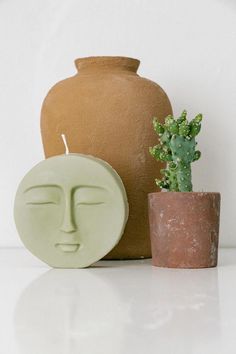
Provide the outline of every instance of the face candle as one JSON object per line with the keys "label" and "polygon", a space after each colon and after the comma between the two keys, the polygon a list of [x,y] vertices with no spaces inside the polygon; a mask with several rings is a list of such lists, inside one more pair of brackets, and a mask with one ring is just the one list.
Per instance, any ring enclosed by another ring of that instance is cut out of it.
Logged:
{"label": "face candle", "polygon": [[89,266],[103,257],[118,243],[123,233],[128,216],[128,204],[125,189],[121,179],[114,169],[107,163],[100,159],[86,155],[71,153],[49,158],[41,162],[28,172],[19,185],[16,195],[14,209],[15,223],[21,239],[27,249],[40,259],[52,267],[65,268],[80,268]]}

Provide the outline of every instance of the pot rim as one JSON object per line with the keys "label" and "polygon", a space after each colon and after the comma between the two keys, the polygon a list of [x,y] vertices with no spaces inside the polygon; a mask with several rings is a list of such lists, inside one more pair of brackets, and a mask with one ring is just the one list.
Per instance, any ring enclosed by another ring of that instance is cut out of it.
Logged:
{"label": "pot rim", "polygon": [[155,196],[162,195],[174,194],[179,195],[197,195],[201,196],[210,195],[221,195],[221,193],[219,192],[194,192],[196,191],[190,192],[172,192],[174,191],[168,192],[163,192],[159,191],[161,192],[154,192],[148,193],[148,196],[157,195]]}

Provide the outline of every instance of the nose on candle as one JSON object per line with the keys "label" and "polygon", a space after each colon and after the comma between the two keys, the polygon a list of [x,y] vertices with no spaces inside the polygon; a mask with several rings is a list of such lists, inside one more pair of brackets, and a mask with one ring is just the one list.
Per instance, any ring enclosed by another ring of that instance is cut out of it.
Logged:
{"label": "nose on candle", "polygon": [[76,231],[76,227],[73,220],[71,219],[73,218],[64,218],[63,222],[61,226],[60,230],[66,233],[71,233]]}
{"label": "nose on candle", "polygon": [[71,233],[76,231],[77,229],[76,225],[75,225],[73,213],[72,206],[72,202],[70,198],[71,197],[67,197],[66,200],[64,213],[63,220],[61,225],[60,230],[66,233]]}

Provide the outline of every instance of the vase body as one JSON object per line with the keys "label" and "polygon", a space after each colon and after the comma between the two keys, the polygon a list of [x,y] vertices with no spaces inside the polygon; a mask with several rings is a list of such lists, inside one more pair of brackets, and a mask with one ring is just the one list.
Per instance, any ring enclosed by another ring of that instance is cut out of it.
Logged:
{"label": "vase body", "polygon": [[215,267],[217,264],[219,229],[220,205],[220,193],[180,192],[165,192],[163,193],[152,193],[148,195],[149,203],[149,211],[150,233],[152,252],[152,263],[154,266],[174,268],[202,268]]}
{"label": "vase body", "polygon": [[155,82],[139,77],[136,72],[140,62],[135,59],[123,57],[89,57],[75,60],[78,73],[74,76],[57,83],[49,92],[44,101],[41,113],[41,130],[45,156],[48,157],[65,153],[65,147],[60,134],[65,135],[70,153],[80,153],[92,155],[108,162],[120,175],[126,188],[130,210],[130,214],[123,237],[119,243],[105,258],[110,259],[120,259],[145,258],[151,256],[150,240],[148,234],[148,227],[147,194],[155,189],[154,179],[158,176],[159,166],[149,154],[149,147],[156,144],[157,139],[152,126],[152,119],[155,115],[161,120],[173,111],[168,98],[164,91]]}

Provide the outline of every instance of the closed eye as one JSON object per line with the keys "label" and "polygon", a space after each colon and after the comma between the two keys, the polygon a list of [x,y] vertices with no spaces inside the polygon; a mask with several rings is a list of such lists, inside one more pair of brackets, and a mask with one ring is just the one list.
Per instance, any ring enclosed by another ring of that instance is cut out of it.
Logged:
{"label": "closed eye", "polygon": [[30,201],[25,203],[28,205],[56,205],[57,203],[53,201]]}
{"label": "closed eye", "polygon": [[85,205],[83,206],[96,205],[101,205],[107,203],[109,200],[109,195],[107,191],[107,190],[102,187],[96,186],[82,186],[80,187],[75,189],[74,196],[74,202],[75,206],[79,206]]}
{"label": "closed eye", "polygon": [[105,204],[105,202],[89,202],[83,201],[85,202],[78,202],[77,201],[76,206],[83,205],[98,205]]}

